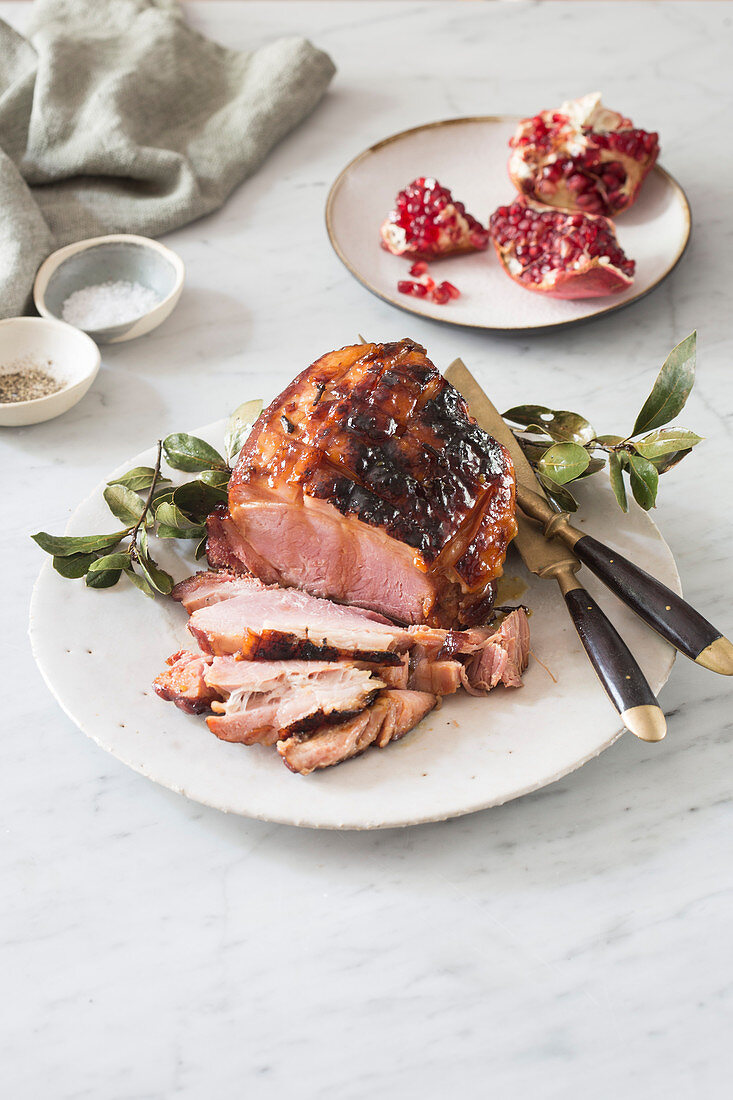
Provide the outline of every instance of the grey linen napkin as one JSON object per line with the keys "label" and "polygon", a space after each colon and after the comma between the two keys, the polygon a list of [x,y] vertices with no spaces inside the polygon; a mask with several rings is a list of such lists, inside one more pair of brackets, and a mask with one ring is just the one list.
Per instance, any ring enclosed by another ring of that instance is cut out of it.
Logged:
{"label": "grey linen napkin", "polygon": [[0,318],[20,314],[27,307],[36,269],[52,249],[82,238],[113,232],[132,232],[156,237],[218,208],[234,188],[256,170],[273,146],[308,115],[322,97],[335,70],[329,57],[302,38],[282,38],[249,53],[234,52],[204,38],[187,25],[176,0],[36,0],[27,41],[0,19]]}

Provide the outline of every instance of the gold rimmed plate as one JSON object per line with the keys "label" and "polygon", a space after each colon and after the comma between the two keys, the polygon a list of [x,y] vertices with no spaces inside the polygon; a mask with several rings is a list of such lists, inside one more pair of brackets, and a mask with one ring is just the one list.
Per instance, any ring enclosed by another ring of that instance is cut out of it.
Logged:
{"label": "gold rimmed plate", "polygon": [[670,274],[684,254],[691,232],[690,206],[680,185],[659,165],[648,176],[635,206],[616,219],[618,239],[626,254],[637,262],[634,284],[620,295],[566,302],[522,289],[504,273],[493,250],[442,259],[431,265],[431,275],[437,281],[448,280],[459,288],[462,297],[444,305],[398,293],[397,281],[408,278],[409,261],[386,252],[379,244],[379,227],[401,189],[417,176],[434,176],[485,225],[494,209],[511,201],[516,194],[507,173],[508,143],[518,121],[515,117],[484,116],[434,122],[392,135],[361,153],[348,164],[333,183],[326,205],[326,223],[332,246],[349,271],[373,294],[408,312],[450,324],[508,333],[545,331],[587,321],[633,304],[658,286]]}

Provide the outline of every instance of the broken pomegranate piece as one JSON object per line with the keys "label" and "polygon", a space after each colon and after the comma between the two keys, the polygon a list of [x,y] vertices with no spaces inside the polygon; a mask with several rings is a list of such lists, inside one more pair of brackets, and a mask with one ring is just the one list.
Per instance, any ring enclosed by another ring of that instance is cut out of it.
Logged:
{"label": "broken pomegranate piece", "polygon": [[632,121],[602,106],[600,93],[591,93],[578,99],[565,102],[559,109],[542,111],[533,118],[523,120],[509,143],[513,150],[508,165],[510,178],[519,191],[540,203],[564,210],[611,216],[629,208],[637,198],[643,181],[657,159],[659,151],[658,134],[634,128]]}
{"label": "broken pomegranate piece", "polygon": [[574,299],[601,297],[621,292],[632,284],[635,262],[626,257],[616,238],[613,223],[604,217],[577,213],[573,214],[531,205],[524,199],[519,199],[510,205],[498,208],[490,218],[490,229],[495,249],[506,272],[523,287],[555,298]]}
{"label": "broken pomegranate piece", "polygon": [[382,247],[396,255],[403,255],[417,259],[434,259],[441,256],[487,249],[490,233],[465,208],[463,203],[454,201],[450,191],[433,178],[422,177],[415,180],[398,194],[395,207],[381,226]]}

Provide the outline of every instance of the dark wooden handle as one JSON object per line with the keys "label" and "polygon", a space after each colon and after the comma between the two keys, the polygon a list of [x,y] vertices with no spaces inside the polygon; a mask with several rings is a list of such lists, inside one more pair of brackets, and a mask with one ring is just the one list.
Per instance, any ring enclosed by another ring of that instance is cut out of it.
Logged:
{"label": "dark wooden handle", "polygon": [[585,589],[578,587],[565,592],[565,600],[579,636],[594,669],[614,705],[622,716],[635,708],[658,708],[658,703],[639,666],[623,640],[601,609]]}
{"label": "dark wooden handle", "polygon": [[655,578],[615,551],[589,535],[585,535],[574,544],[573,549],[578,558],[624,602],[665,639],[693,661],[710,645],[721,637],[721,633],[690,605]]}

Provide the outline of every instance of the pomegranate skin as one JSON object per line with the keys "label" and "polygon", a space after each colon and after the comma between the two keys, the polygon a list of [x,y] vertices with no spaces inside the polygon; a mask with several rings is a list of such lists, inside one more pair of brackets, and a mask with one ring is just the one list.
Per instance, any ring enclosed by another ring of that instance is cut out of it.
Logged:
{"label": "pomegranate skin", "polygon": [[519,192],[535,201],[558,209],[613,216],[629,208],[637,199],[644,180],[656,161],[659,153],[658,134],[635,128],[630,120],[602,106],[600,92],[569,101],[556,110],[546,110],[531,118],[522,120],[510,143],[512,150],[508,165],[510,178]]}
{"label": "pomegranate skin", "polygon": [[530,203],[521,197],[510,205],[498,208],[490,218],[490,229],[495,250],[506,273],[524,289],[555,298],[569,300],[605,297],[622,292],[633,284],[635,262],[627,258],[616,240],[614,223],[602,216],[563,212]]}

